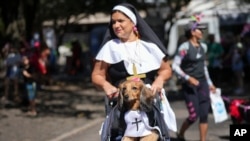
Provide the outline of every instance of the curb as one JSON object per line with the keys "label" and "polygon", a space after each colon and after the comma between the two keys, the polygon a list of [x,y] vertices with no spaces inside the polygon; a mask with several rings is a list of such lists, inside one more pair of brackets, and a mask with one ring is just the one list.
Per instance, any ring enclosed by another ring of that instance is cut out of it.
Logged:
{"label": "curb", "polygon": [[95,125],[102,123],[104,120],[104,118],[97,118],[99,119],[95,119],[94,121],[89,122],[89,123],[84,125],[84,126],[74,129],[68,132],[64,133],[61,135],[54,138],[48,141],[62,141],[62,140],[67,138],[78,133],[83,131]]}

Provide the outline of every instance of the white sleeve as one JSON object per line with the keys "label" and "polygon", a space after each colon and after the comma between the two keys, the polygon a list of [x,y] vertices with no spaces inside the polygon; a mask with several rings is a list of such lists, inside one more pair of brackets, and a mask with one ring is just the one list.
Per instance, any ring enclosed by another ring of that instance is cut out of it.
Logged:
{"label": "white sleeve", "polygon": [[212,79],[211,81],[210,76],[206,65],[205,64],[204,69],[205,75],[207,82],[209,86],[212,86],[213,84]]}
{"label": "white sleeve", "polygon": [[104,45],[100,50],[96,56],[95,60],[96,58],[96,60],[100,60],[110,64],[113,64],[118,62],[122,60],[123,59],[119,52],[116,52],[118,51],[114,48],[117,46],[119,46],[119,44],[114,41],[111,40],[109,41],[105,44]]}
{"label": "white sleeve", "polygon": [[189,45],[188,47],[188,42],[186,42],[182,44],[181,45],[178,50],[178,51],[173,60],[172,67],[173,71],[179,76],[185,79],[186,80],[187,80],[191,77],[185,73],[181,68],[180,66],[184,57],[186,56],[187,52]]}

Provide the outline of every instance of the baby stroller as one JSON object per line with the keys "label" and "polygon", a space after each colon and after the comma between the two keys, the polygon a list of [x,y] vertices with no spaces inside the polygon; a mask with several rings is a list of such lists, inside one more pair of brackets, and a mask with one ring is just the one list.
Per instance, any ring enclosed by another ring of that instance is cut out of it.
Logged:
{"label": "baby stroller", "polygon": [[[108,113],[104,122],[102,126],[101,133],[101,141],[121,141],[122,138],[126,127],[124,120],[124,115],[119,109],[117,105],[116,99],[109,101],[107,98],[105,99],[106,113]],[[161,132],[161,134],[158,140],[159,141],[170,141],[170,137],[168,127],[167,127],[160,110],[160,100],[159,96],[157,96],[156,101],[158,101],[154,103],[153,108],[150,112],[146,112],[147,116],[148,116],[149,120],[151,126],[158,126]]]}

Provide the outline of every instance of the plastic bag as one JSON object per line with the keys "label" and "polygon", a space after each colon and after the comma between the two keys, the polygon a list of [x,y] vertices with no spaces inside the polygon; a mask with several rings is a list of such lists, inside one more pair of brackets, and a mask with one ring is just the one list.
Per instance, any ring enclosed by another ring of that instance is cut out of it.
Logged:
{"label": "plastic bag", "polygon": [[214,118],[215,123],[219,123],[224,121],[228,119],[228,115],[227,111],[225,107],[225,104],[221,96],[221,89],[219,88],[217,88],[215,93],[210,92],[211,106]]}
{"label": "plastic bag", "polygon": [[165,93],[165,91],[166,90],[162,89],[161,94],[161,111],[163,115],[163,117],[169,130],[174,131],[172,132],[176,132],[177,131],[177,127],[176,118],[175,114],[170,105]]}
{"label": "plastic bag", "polygon": [[[166,125],[166,126],[168,129],[169,130],[174,131],[172,132],[177,132],[177,128],[176,117],[174,112],[170,105],[168,100],[166,96],[166,92],[165,89],[162,89],[160,95],[160,112],[162,113],[164,121],[165,121]],[[152,86],[148,84],[146,86],[150,88]]]}

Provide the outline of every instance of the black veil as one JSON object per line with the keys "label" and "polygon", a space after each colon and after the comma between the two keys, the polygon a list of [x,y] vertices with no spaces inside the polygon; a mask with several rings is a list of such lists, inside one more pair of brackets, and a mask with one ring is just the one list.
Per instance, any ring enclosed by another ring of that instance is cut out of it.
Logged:
{"label": "black veil", "polygon": [[[124,6],[131,10],[135,15],[137,20],[137,24],[136,26],[138,31],[140,35],[140,39],[144,41],[155,43],[161,50],[166,56],[167,57],[168,55],[167,50],[166,48],[158,37],[148,24],[142,18],[139,14],[139,13],[136,8],[132,5],[128,3],[123,3],[118,5]],[[107,42],[112,39],[118,38],[114,33],[112,29],[111,21],[110,20],[108,28],[105,34],[100,48]]]}

